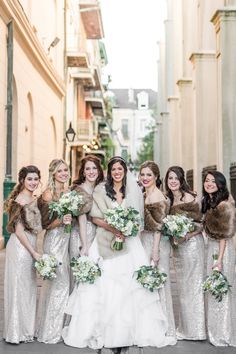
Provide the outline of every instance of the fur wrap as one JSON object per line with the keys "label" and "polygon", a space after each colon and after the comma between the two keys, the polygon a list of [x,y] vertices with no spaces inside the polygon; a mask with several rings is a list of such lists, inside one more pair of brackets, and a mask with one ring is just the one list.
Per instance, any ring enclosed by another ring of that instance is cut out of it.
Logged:
{"label": "fur wrap", "polygon": [[163,219],[165,218],[169,211],[169,204],[168,200],[161,200],[163,201],[148,204],[144,204],[144,229],[147,231],[153,231],[151,232],[161,231],[161,230],[163,223]]}
{"label": "fur wrap", "polygon": [[37,200],[23,206],[14,200],[11,200],[8,211],[9,217],[7,225],[7,231],[10,233],[14,233],[16,225],[19,221],[21,223],[26,231],[31,232],[36,234],[40,232],[42,230],[41,221],[41,217],[40,212],[37,205]]}
{"label": "fur wrap", "polygon": [[[96,231],[96,239],[97,241],[99,254],[105,259],[112,258],[127,253],[127,247],[125,243],[123,245],[123,249],[119,251],[114,250],[111,248],[111,244],[115,236],[110,232],[101,227],[97,226]],[[107,197],[104,182],[95,187],[93,194],[93,202],[92,207],[90,212],[90,216],[93,217],[104,219],[104,212],[108,209],[112,209],[112,200],[108,196]]]}
{"label": "fur wrap", "polygon": [[214,240],[228,239],[233,237],[235,233],[236,227],[236,213],[234,200],[231,196],[227,201],[223,201],[216,206],[218,207],[214,208],[208,209],[205,215],[204,221],[203,223],[206,234],[211,238],[216,239]]}
{"label": "fur wrap", "polygon": [[172,205],[170,208],[170,214],[172,215],[179,214],[183,214],[188,217],[193,219],[196,222],[200,222],[202,218],[202,214],[200,208],[200,206],[197,200],[196,199],[192,200],[194,201],[181,203],[177,205]]}
{"label": "fur wrap", "polygon": [[82,195],[84,202],[84,204],[79,211],[79,215],[88,214],[91,209],[93,200],[92,195],[88,194],[84,189],[79,186],[75,187],[77,188],[72,189],[76,191],[81,195]]}

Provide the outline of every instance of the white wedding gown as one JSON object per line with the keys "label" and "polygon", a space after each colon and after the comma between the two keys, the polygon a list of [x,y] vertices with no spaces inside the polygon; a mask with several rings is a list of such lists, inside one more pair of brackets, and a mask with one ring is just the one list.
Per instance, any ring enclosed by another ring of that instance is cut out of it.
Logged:
{"label": "white wedding gown", "polygon": [[96,237],[94,240],[89,251],[89,256],[95,263],[99,262],[103,274],[96,280],[94,284],[81,284],[75,287],[71,295],[66,309],[66,313],[72,316],[69,326],[65,327],[62,334],[65,344],[75,347],[82,348],[88,347],[94,349],[99,349],[103,347],[111,348],[118,347],[124,347],[136,345],[140,347],[149,346],[159,347],[176,344],[173,338],[166,336],[167,326],[167,320],[162,310],[159,298],[158,292],[151,292],[140,285],[133,276],[135,270],[137,270],[141,265],[148,264],[145,252],[140,240],[139,236],[126,238],[126,243],[128,251],[126,254],[109,259],[102,260],[99,255]]}

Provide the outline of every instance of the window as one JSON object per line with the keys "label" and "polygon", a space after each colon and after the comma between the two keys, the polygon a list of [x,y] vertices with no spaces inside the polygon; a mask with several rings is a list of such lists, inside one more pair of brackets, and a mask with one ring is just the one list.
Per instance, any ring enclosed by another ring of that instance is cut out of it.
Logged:
{"label": "window", "polygon": [[128,153],[127,149],[125,149],[123,148],[121,152],[121,157],[125,160],[127,161],[128,159]]}
{"label": "window", "polygon": [[128,119],[122,119],[122,125],[121,129],[122,133],[124,139],[128,139],[129,138],[128,125]]}

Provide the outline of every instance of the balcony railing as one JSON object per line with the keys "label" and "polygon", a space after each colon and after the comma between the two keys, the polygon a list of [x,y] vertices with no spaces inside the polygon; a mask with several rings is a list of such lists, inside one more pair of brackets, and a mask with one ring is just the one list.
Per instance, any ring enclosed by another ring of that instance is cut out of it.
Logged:
{"label": "balcony railing", "polygon": [[94,119],[79,119],[78,122],[78,140],[87,143],[91,142],[96,136],[97,134],[97,124],[94,123],[97,123],[92,120]]}

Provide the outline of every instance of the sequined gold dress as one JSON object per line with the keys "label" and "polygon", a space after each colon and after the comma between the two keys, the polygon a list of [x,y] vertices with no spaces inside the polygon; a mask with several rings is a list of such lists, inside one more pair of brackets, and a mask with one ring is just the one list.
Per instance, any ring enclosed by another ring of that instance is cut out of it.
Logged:
{"label": "sequined gold dress", "polygon": [[37,286],[36,281],[36,273],[33,266],[34,260],[26,248],[22,244],[14,232],[15,225],[18,220],[25,228],[25,233],[31,245],[35,248],[37,234],[42,230],[41,223],[41,216],[37,204],[37,199],[29,204],[22,206],[13,200],[14,215],[11,215],[12,222],[8,226],[8,230],[12,233],[8,242],[6,249],[4,293],[4,311],[5,315],[4,328],[4,337],[7,342],[16,343],[33,341],[35,329],[36,301]]}
{"label": "sequined gold dress", "polygon": [[235,224],[236,220],[235,215],[235,206],[233,201],[230,197],[229,201],[222,202],[214,209],[209,209],[206,213],[204,223],[204,228],[208,237],[207,254],[207,275],[211,274],[213,265],[212,254],[219,254],[219,242],[221,238],[226,239],[226,245],[224,253],[222,265],[223,267],[222,273],[226,276],[232,289],[224,296],[222,301],[218,302],[212,295],[206,293],[207,315],[207,328],[209,341],[216,346],[236,346],[236,278],[235,267],[236,259],[235,248],[232,237],[235,233]]}
{"label": "sequined gold dress", "polygon": [[[164,312],[167,318],[168,322],[168,327],[167,334],[171,340],[171,344],[176,344],[175,324],[173,308],[172,296],[171,292],[170,271],[170,257],[171,249],[170,242],[161,237],[159,249],[160,249],[160,255],[159,268],[167,274],[167,279],[164,287],[159,290],[160,301]],[[153,245],[154,231],[160,231],[163,223],[163,220],[166,216],[168,212],[169,208],[169,204],[166,200],[158,202],[144,205],[144,230],[141,234],[141,240],[149,260],[150,260]]]}
{"label": "sequined gold dress", "polygon": [[[202,340],[206,339],[205,316],[204,295],[202,289],[202,284],[204,280],[204,242],[202,234],[200,233],[179,245],[174,251],[174,262],[176,271],[177,285],[177,289],[179,297],[179,306],[177,335],[177,339],[198,340]],[[170,214],[184,214],[197,222],[201,221],[200,205],[195,198],[192,202],[185,202],[175,205],[170,208]]]}
{"label": "sequined gold dress", "polygon": [[65,233],[64,225],[51,229],[47,229],[48,225],[53,221],[49,219],[48,203],[44,202],[41,197],[40,206],[42,217],[43,228],[47,230],[44,237],[43,252],[55,256],[60,265],[57,267],[57,278],[52,280],[44,280],[42,286],[40,294],[39,305],[37,316],[37,323],[36,336],[38,341],[46,343],[56,343],[60,341],[62,329],[65,317],[64,312],[69,295],[69,251],[68,253],[69,246],[70,234]]}

